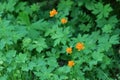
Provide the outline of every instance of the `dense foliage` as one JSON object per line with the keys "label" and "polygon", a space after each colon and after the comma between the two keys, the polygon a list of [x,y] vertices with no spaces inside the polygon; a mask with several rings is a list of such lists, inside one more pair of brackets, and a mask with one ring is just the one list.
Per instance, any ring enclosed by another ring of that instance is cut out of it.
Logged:
{"label": "dense foliage", "polygon": [[0,80],[120,80],[120,7],[119,9],[120,4],[120,0],[0,0]]}

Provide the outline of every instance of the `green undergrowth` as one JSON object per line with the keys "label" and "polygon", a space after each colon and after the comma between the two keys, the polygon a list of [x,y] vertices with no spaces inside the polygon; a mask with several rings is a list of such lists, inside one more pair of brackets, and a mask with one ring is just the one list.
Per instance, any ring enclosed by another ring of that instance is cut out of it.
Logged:
{"label": "green undergrowth", "polygon": [[[0,80],[120,80],[120,10],[119,5],[120,7],[120,0],[0,0]],[[77,50],[76,45],[78,42],[84,43],[84,50]],[[52,17],[50,17],[50,13],[54,8],[57,13]],[[74,61],[74,65],[70,68],[68,61]],[[65,18],[66,22],[62,24],[61,19]],[[67,51],[67,48],[72,48],[71,53]]]}

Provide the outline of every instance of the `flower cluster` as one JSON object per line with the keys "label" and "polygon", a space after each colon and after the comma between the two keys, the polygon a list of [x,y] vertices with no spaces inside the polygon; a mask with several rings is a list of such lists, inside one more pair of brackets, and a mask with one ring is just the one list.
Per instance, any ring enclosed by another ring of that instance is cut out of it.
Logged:
{"label": "flower cluster", "polygon": [[[50,17],[53,17],[58,14],[57,10],[53,9],[48,13],[50,13]],[[68,22],[66,18],[62,18],[61,21],[62,24],[66,24]]]}
{"label": "flower cluster", "polygon": [[[78,51],[83,50],[85,48],[83,43],[79,42],[78,42],[75,47]],[[66,52],[69,54],[73,53],[72,52],[72,48],[71,47],[67,47],[69,48],[66,48]]]}
{"label": "flower cluster", "polygon": [[[78,42],[75,47],[78,51],[80,51],[84,49],[85,48],[83,43],[79,42]],[[68,61],[68,66],[70,67],[74,66],[75,62],[73,60],[69,60],[71,61]],[[69,47],[67,49],[66,47],[66,51],[68,54],[72,54],[72,49],[73,48]]]}
{"label": "flower cluster", "polygon": [[[84,48],[84,44],[80,42],[78,42],[75,47],[78,51],[85,49]],[[50,17],[53,17],[58,14],[57,10],[53,9],[50,11]],[[76,63],[72,60],[70,60],[69,62],[68,60],[68,65],[69,67],[73,67],[75,64]],[[67,54],[72,54],[72,47],[69,47],[67,48],[66,49]],[[62,24],[65,24],[69,21],[65,18],[62,18],[61,21]]]}

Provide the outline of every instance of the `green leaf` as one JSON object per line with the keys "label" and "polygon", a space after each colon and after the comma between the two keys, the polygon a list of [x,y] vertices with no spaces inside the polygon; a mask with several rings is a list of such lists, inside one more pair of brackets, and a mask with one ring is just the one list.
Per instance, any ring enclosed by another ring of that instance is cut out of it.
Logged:
{"label": "green leaf", "polygon": [[0,39],[0,50],[2,50],[5,46],[6,42],[2,39],[1,41]]}
{"label": "green leaf", "polygon": [[62,39],[56,39],[54,42],[54,46],[56,46],[56,45],[60,44],[61,40]]}
{"label": "green leaf", "polygon": [[96,69],[98,73],[97,74],[97,78],[98,76],[99,80],[114,80],[110,78],[109,77],[107,73],[104,72],[106,71],[101,70],[103,69],[98,68]]}
{"label": "green leaf", "polygon": [[97,61],[102,61],[103,59],[104,54],[99,52],[96,52],[96,51],[92,53],[92,58],[96,60]]}
{"label": "green leaf", "polygon": [[69,34],[70,30],[69,32],[69,28],[70,27],[66,28],[63,30],[62,28],[58,28],[56,29],[56,33],[52,35],[52,39],[56,40],[54,42],[54,46],[55,46],[61,43],[63,44],[67,44],[66,43],[69,39],[68,38],[72,35]]}
{"label": "green leaf", "polygon": [[37,45],[36,49],[39,53],[40,52],[44,49],[47,48],[47,45],[44,38],[41,38],[37,41],[40,41],[35,45]]}
{"label": "green leaf", "polygon": [[117,20],[116,16],[112,16],[107,19],[103,18],[102,19],[98,19],[96,20],[97,24],[98,25],[96,26],[101,28],[105,26],[105,25],[109,25],[114,29],[117,23],[118,23],[118,18]]}
{"label": "green leaf", "polygon": [[101,51],[108,51],[111,46],[112,46],[109,42],[109,38],[110,38],[109,34],[105,34],[101,35],[98,39],[98,44],[99,42],[98,46],[98,50]]}
{"label": "green leaf", "polygon": [[39,6],[36,4],[32,4],[31,6],[31,10],[34,11],[38,11],[39,10]]}
{"label": "green leaf", "polygon": [[10,51],[6,52],[6,60],[9,64],[13,61],[15,56],[16,56],[16,51],[14,50],[8,50]]}
{"label": "green leaf", "polygon": [[35,48],[37,52],[39,52],[40,54],[40,52],[48,47],[46,43],[44,38],[40,37],[40,38],[37,39],[39,40],[33,41],[34,42],[30,45],[29,45],[28,49],[31,50]]}
{"label": "green leaf", "polygon": [[94,5],[94,8],[92,12],[94,14],[99,14],[102,10],[104,7],[102,3],[98,2],[98,3]]}
{"label": "green leaf", "polygon": [[119,42],[119,37],[120,39],[119,35],[114,35],[110,37],[109,42],[112,44],[118,44]]}
{"label": "green leaf", "polygon": [[5,75],[0,76],[0,80],[8,80],[8,76],[4,74]]}
{"label": "green leaf", "polygon": [[104,9],[103,14],[103,16],[106,17],[108,17],[109,13],[113,10],[110,6],[110,4],[107,4],[105,5],[103,11]]}
{"label": "green leaf", "polygon": [[[59,14],[57,14],[61,16],[60,17],[62,16],[63,17],[67,15],[68,15],[73,3],[73,1],[69,0],[61,0],[59,4],[58,3],[58,8]],[[59,16],[58,15],[58,17],[59,17]]]}
{"label": "green leaf", "polygon": [[34,29],[30,28],[28,31],[28,37],[30,37],[32,39],[36,39],[38,36],[39,38],[40,32]]}
{"label": "green leaf", "polygon": [[20,12],[18,18],[21,22],[20,21],[20,25],[21,23],[26,25],[30,25],[30,21],[28,13],[24,12]]}
{"label": "green leaf", "polygon": [[88,10],[92,10],[94,7],[94,2],[93,2],[89,0],[88,1],[84,1],[86,2],[85,6]]}
{"label": "green leaf", "polygon": [[4,2],[5,3],[0,3],[0,12],[1,10],[0,14],[4,12],[2,11],[4,11],[6,7],[6,3]]}
{"label": "green leaf", "polygon": [[70,71],[70,67],[66,66],[65,66],[58,68],[58,72],[61,73],[69,73]]}
{"label": "green leaf", "polygon": [[58,29],[58,24],[52,24],[52,27],[49,27],[46,29],[45,36],[51,36],[55,34]]}
{"label": "green leaf", "polygon": [[9,73],[15,70],[17,66],[13,61],[9,66],[8,68],[7,66],[7,72],[9,72]]}
{"label": "green leaf", "polygon": [[31,39],[26,37],[27,38],[24,38],[22,42],[23,46],[24,47],[28,47],[29,45],[32,41]]}
{"label": "green leaf", "polygon": [[109,65],[111,64],[111,59],[107,56],[102,57],[105,58],[103,60],[104,64],[101,64],[102,69],[106,69],[108,66]]}
{"label": "green leaf", "polygon": [[16,56],[16,51],[14,50],[10,50],[6,53],[6,57],[7,59],[12,58]]}
{"label": "green leaf", "polygon": [[39,19],[41,20],[35,22],[31,24],[31,28],[36,30],[40,30],[43,31],[47,29],[51,24],[50,24],[46,21],[42,20],[44,19]]}
{"label": "green leaf", "polygon": [[[55,57],[49,57],[51,58],[47,58],[47,63],[50,67],[54,67],[54,68],[58,66],[58,65],[57,61]],[[51,63],[52,63],[52,64],[51,65]]]}
{"label": "green leaf", "polygon": [[6,10],[11,12],[14,11],[15,7],[16,4],[18,0],[9,0],[6,5]]}
{"label": "green leaf", "polygon": [[112,31],[112,26],[109,24],[105,25],[104,26],[102,29],[103,32],[107,33],[111,33]]}
{"label": "green leaf", "polygon": [[19,63],[25,63],[25,62],[27,59],[27,54],[18,53],[20,54],[17,56],[16,57],[16,62]]}
{"label": "green leaf", "polygon": [[20,3],[16,5],[15,10],[17,12],[24,11],[26,7],[27,2],[18,2]]}
{"label": "green leaf", "polygon": [[29,62],[28,67],[30,70],[34,70],[32,69],[37,66],[36,65],[34,62],[34,61],[30,61],[32,62]]}
{"label": "green leaf", "polygon": [[116,16],[114,16],[116,15],[112,16],[107,20],[108,22],[107,23],[109,24],[114,28],[118,22],[118,20]]}
{"label": "green leaf", "polygon": [[88,65],[89,63],[89,67],[88,70],[92,69],[94,65],[97,65],[97,62],[100,60],[96,60],[94,55],[96,54],[94,54],[91,56],[95,58],[94,59],[89,61]]}
{"label": "green leaf", "polygon": [[89,31],[92,26],[90,25],[92,24],[86,24],[88,25],[82,24],[80,26],[79,24],[80,30],[81,30],[85,32],[85,31]]}
{"label": "green leaf", "polygon": [[21,70],[23,71],[27,71],[25,72],[29,71],[28,64],[22,64],[21,68],[22,66]]}
{"label": "green leaf", "polygon": [[97,18],[99,19],[108,17],[109,13],[112,11],[112,7],[111,9],[110,4],[106,4],[105,6],[101,3],[99,2],[96,4],[95,5],[92,12],[93,14],[97,14]]}

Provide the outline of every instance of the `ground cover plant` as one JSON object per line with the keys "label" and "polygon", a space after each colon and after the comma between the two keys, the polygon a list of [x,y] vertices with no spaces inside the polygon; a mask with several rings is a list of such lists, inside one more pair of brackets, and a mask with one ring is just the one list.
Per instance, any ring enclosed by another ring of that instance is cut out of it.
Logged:
{"label": "ground cover plant", "polygon": [[0,80],[120,80],[120,7],[119,9],[120,4],[120,0],[0,0]]}

